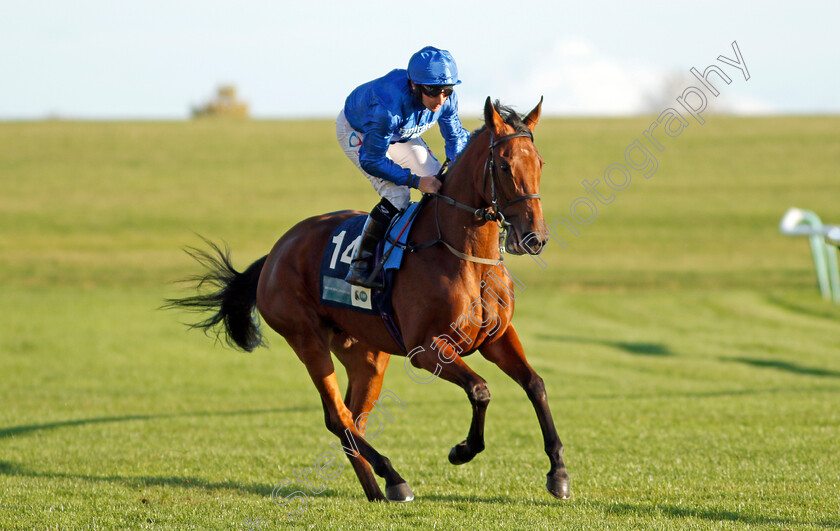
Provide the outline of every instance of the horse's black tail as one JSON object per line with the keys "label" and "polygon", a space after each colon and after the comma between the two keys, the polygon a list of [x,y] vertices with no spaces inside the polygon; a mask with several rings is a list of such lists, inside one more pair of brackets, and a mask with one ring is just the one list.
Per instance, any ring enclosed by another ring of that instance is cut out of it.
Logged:
{"label": "horse's black tail", "polygon": [[[205,268],[204,274],[186,279],[187,282],[194,282],[198,295],[166,300],[163,308],[182,308],[197,313],[210,314],[208,319],[187,325],[191,328],[199,328],[208,333],[214,330],[218,340],[223,336],[228,345],[250,352],[264,343],[259,327],[259,321],[255,313],[257,286],[261,271],[268,256],[258,260],[242,273],[236,272],[231,263],[230,250],[225,246],[224,251],[213,243],[205,239],[211,250],[207,251],[191,247],[184,250]],[[211,287],[210,291],[201,290],[207,286]]]}

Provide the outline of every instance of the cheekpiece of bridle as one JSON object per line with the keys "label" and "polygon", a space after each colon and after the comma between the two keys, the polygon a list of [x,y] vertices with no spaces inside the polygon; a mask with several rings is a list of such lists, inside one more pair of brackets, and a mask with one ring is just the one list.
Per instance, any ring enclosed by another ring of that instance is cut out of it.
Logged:
{"label": "cheekpiece of bridle", "polygon": [[[505,230],[510,224],[505,218],[504,210],[511,205],[527,199],[540,199],[540,194],[528,194],[513,198],[500,207],[498,203],[497,188],[496,183],[498,179],[496,171],[495,154],[495,148],[508,140],[519,137],[527,137],[533,141],[533,134],[529,131],[521,131],[495,139],[492,133],[490,138],[489,155],[485,162],[484,179],[482,189],[486,188],[488,178],[490,179],[491,199],[491,205],[483,208],[476,208],[458,202],[451,198],[437,193],[429,194],[455,207],[472,212],[477,219],[487,222],[498,222],[501,229]],[[446,161],[439,174],[439,178],[442,178],[449,161]]]}
{"label": "cheekpiece of bridle", "polygon": [[[506,141],[519,137],[528,137],[533,143],[533,134],[529,131],[520,131],[515,133],[503,136],[495,139],[491,131],[489,150],[489,155],[485,163],[484,178],[482,189],[486,189],[488,177],[490,179],[491,199],[491,205],[483,208],[476,208],[459,202],[449,197],[436,193],[426,194],[441,200],[450,205],[473,213],[476,219],[486,222],[496,222],[499,226],[499,248],[501,254],[505,252],[504,243],[507,231],[511,224],[505,219],[504,210],[512,204],[529,199],[540,199],[540,194],[526,194],[509,200],[499,208],[496,183],[498,177],[496,172],[495,153],[495,148]],[[463,259],[483,263],[490,263],[487,260],[468,256],[453,249],[447,244],[443,242],[454,253]],[[442,167],[438,175],[438,179],[443,181],[449,161],[448,159]],[[421,245],[415,248],[421,248],[426,245]]]}
{"label": "cheekpiece of bridle", "polygon": [[529,199],[540,199],[540,194],[528,194],[517,197],[510,200],[499,208],[496,187],[497,179],[495,157],[495,148],[501,144],[513,138],[520,137],[528,137],[533,143],[533,134],[529,131],[521,131],[515,133],[503,136],[495,140],[491,132],[489,152],[489,156],[486,161],[484,174],[485,180],[483,187],[484,189],[486,185],[488,177],[490,180],[491,194],[491,206],[481,209],[477,209],[475,214],[478,219],[482,219],[486,221],[497,221],[503,229],[507,227],[511,224],[505,220],[504,210],[511,205],[518,202]]}

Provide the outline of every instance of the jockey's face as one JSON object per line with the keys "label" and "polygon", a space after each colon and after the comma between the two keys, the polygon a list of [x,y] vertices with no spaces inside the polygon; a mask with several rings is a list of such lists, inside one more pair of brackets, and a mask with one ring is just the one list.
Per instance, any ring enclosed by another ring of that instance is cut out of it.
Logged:
{"label": "jockey's face", "polygon": [[446,94],[440,94],[434,97],[430,97],[424,94],[422,96],[422,101],[424,106],[431,111],[435,112],[439,110],[447,98]]}
{"label": "jockey's face", "polygon": [[[446,100],[452,93],[452,86],[431,86],[417,85],[421,98],[422,104],[429,110],[433,112],[437,112]],[[414,83],[412,83],[413,90],[415,87]]]}

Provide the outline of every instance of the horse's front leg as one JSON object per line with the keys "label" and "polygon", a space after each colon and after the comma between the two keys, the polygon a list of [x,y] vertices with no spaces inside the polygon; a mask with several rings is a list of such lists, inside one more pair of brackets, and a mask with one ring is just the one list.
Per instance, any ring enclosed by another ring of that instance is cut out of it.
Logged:
{"label": "horse's front leg", "polygon": [[[459,465],[469,462],[479,453],[484,450],[484,430],[486,410],[491,398],[486,381],[473,371],[454,351],[449,343],[436,337],[423,344],[435,345],[438,350],[416,349],[409,354],[408,359],[414,367],[422,368],[445,380],[460,386],[465,391],[472,406],[473,411],[471,424],[466,439],[452,448],[449,454],[449,460],[452,464]],[[414,380],[423,383],[428,383],[434,380],[435,376],[422,376],[417,373],[410,375]]]}
{"label": "horse's front leg", "polygon": [[563,459],[563,446],[558,436],[548,404],[543,380],[527,362],[524,351],[512,324],[505,332],[493,341],[485,343],[478,349],[484,357],[497,365],[524,389],[533,405],[543,434],[545,449],[550,461],[551,468],[547,475],[547,489],[554,496],[561,499],[570,499],[570,480]]}

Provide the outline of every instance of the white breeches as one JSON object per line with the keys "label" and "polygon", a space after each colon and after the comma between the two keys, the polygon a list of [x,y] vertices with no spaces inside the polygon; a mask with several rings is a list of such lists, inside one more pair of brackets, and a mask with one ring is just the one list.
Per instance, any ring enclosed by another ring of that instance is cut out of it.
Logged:
{"label": "white breeches", "polygon": [[[371,183],[377,193],[401,210],[407,206],[410,200],[410,190],[408,186],[399,186],[389,181],[372,176],[363,170],[359,161],[359,153],[362,143],[363,135],[349,124],[342,109],[336,120],[336,133],[338,142],[346,155]],[[420,177],[437,175],[441,165],[422,138],[418,136],[405,142],[391,144],[387,152],[386,156],[400,166],[409,170]]]}

